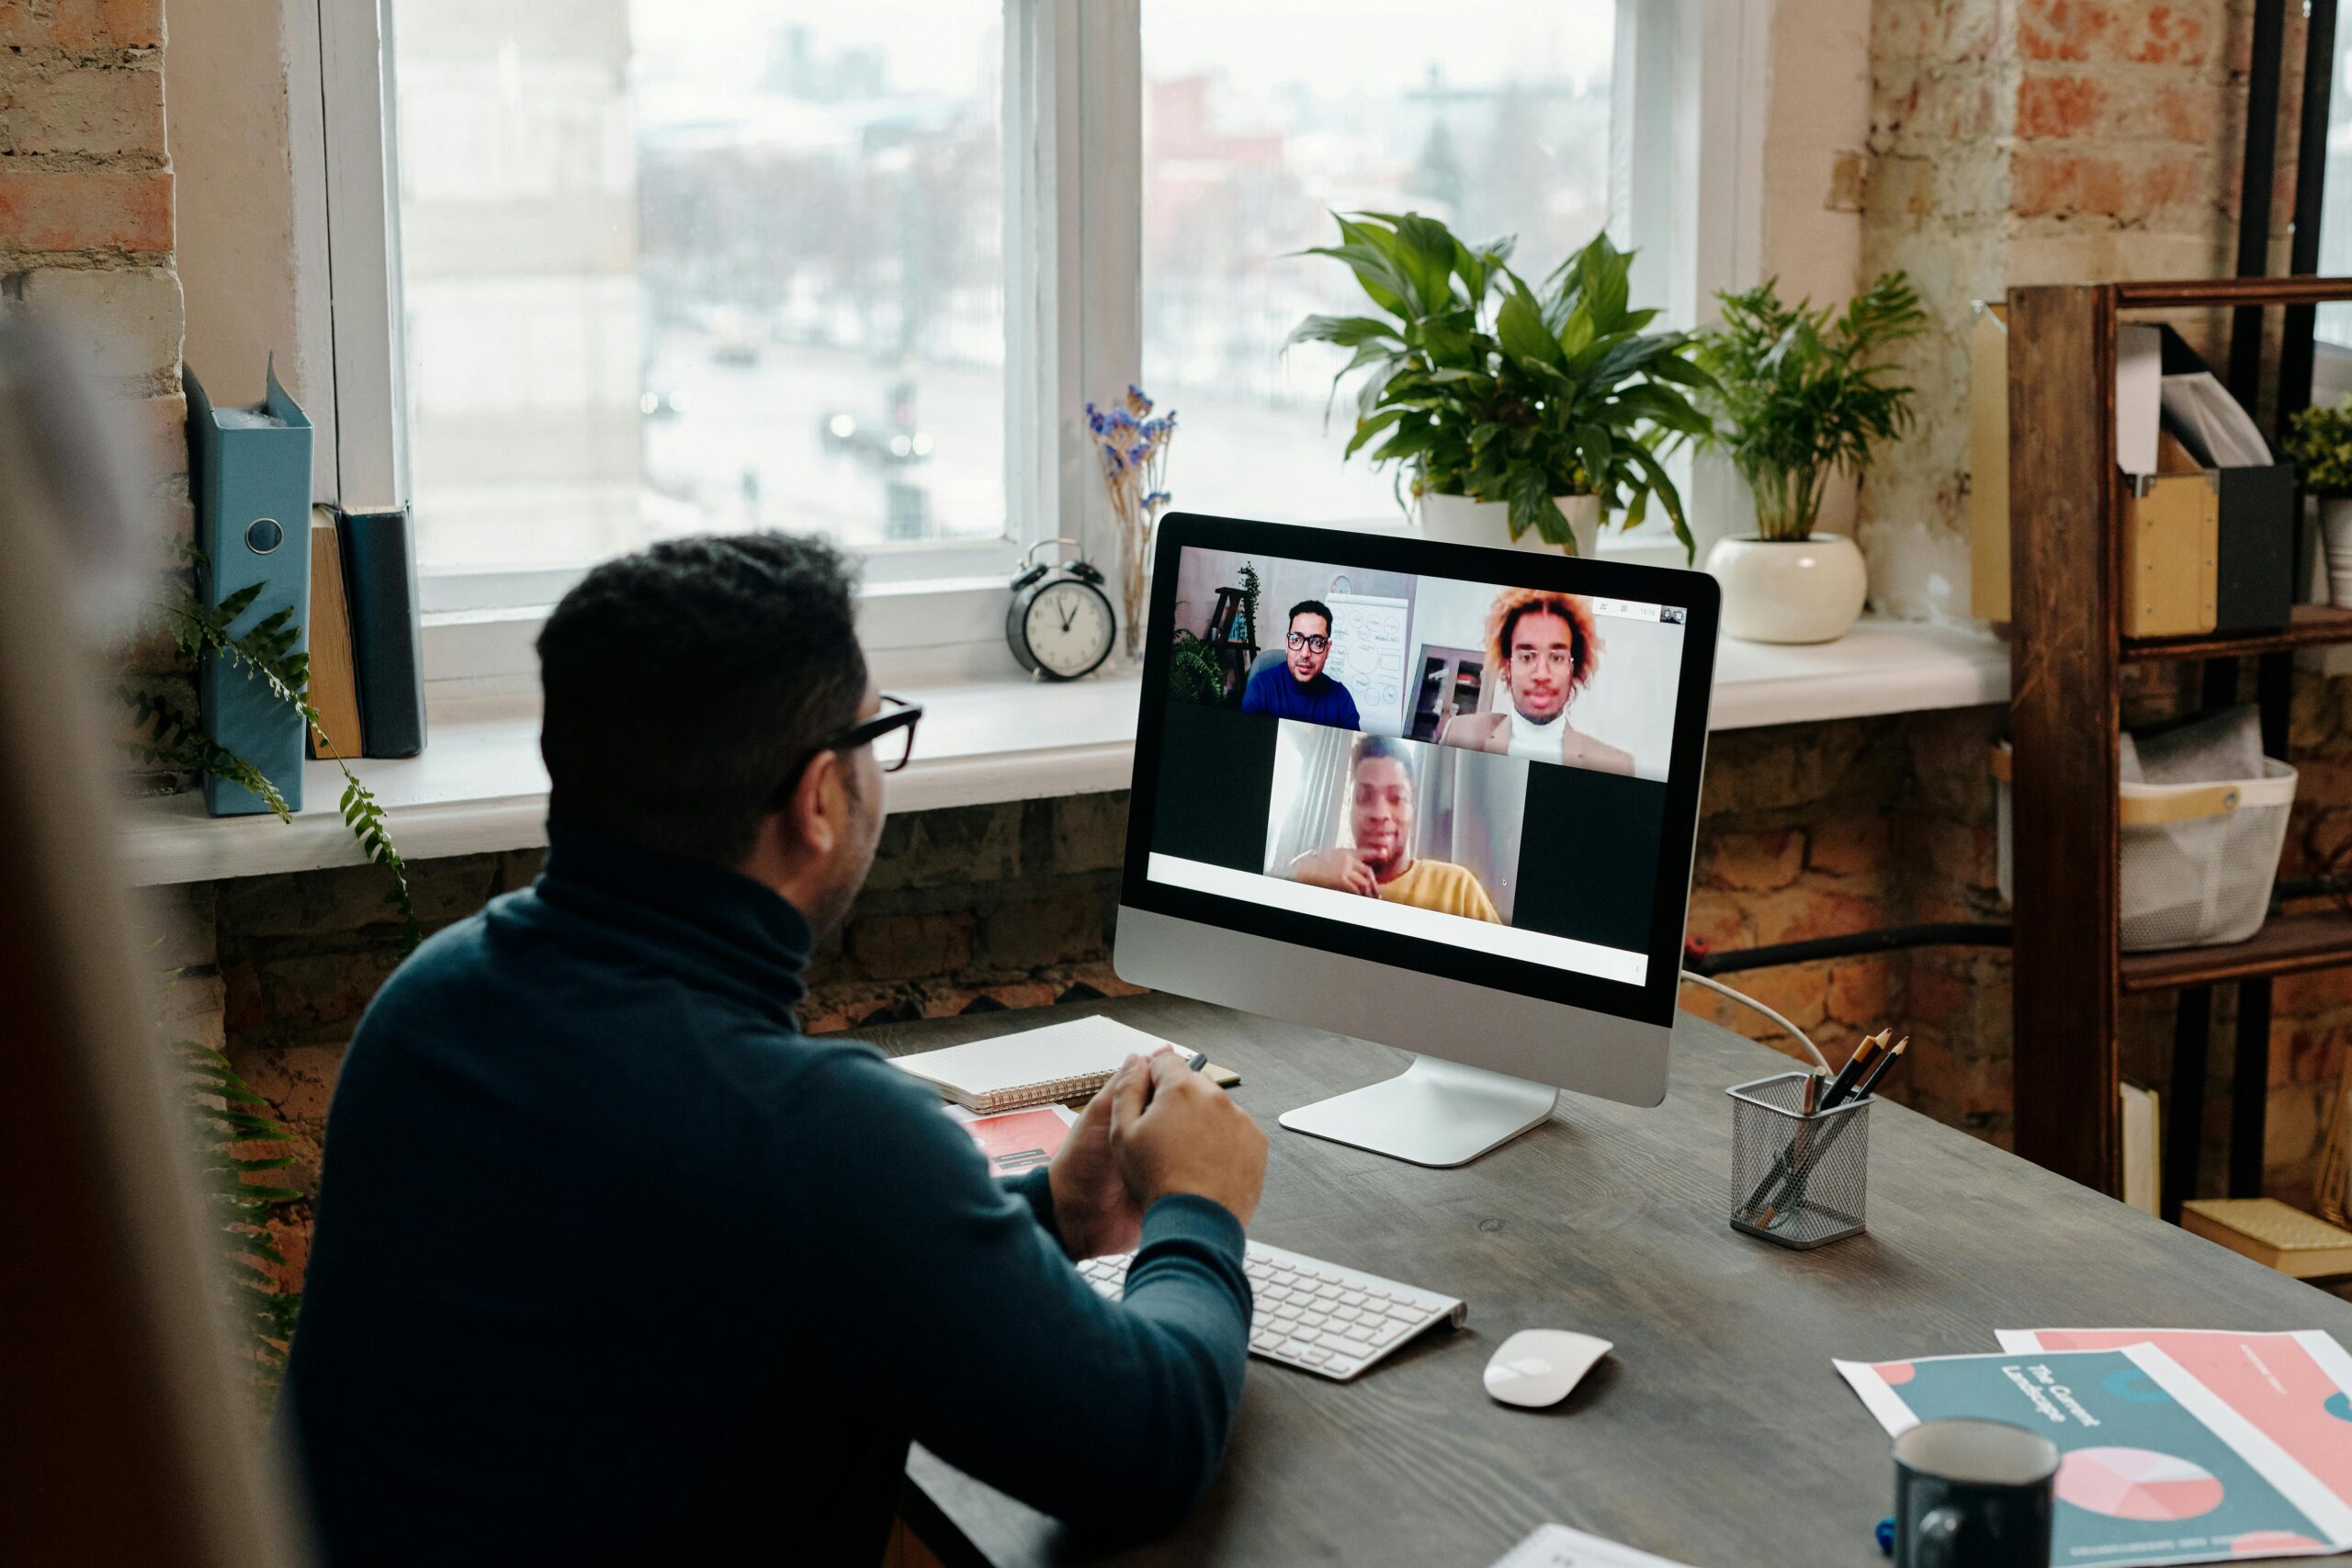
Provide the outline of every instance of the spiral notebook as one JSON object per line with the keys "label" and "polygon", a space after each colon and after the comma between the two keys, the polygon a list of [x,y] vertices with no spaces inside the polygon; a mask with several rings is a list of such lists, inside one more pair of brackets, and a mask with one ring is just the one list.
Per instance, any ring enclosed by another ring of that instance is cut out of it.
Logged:
{"label": "spiral notebook", "polygon": [[[950,1100],[971,1110],[991,1113],[1086,1098],[1098,1091],[1131,1054],[1148,1055],[1170,1043],[1106,1018],[1089,1017],[967,1044],[893,1058],[894,1066],[932,1085]],[[1198,1054],[1176,1048],[1190,1060]]]}

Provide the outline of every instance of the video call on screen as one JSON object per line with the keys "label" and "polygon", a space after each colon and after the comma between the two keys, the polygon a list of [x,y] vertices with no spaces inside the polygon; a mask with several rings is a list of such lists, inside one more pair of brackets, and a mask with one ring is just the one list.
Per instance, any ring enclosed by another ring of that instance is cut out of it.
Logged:
{"label": "video call on screen", "polygon": [[[1643,986],[1685,633],[1681,608],[1188,547],[1179,552],[1172,620],[1152,629],[1167,644],[1169,678],[1148,876],[1155,882]],[[1254,626],[1244,593],[1246,565],[1260,580]]]}

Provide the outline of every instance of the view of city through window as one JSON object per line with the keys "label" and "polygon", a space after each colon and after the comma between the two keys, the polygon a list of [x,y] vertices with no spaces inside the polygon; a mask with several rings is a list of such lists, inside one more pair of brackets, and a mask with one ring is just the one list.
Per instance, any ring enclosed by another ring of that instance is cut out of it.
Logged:
{"label": "view of city through window", "polygon": [[[761,526],[821,534],[866,552],[1006,536],[1001,13],[980,1],[571,0],[481,8],[453,0],[397,0],[394,14],[411,468],[423,565],[432,569],[573,566],[679,533]],[[1424,210],[1478,238],[1513,231],[1534,277],[1600,228],[1607,214],[1611,0],[1463,0],[1443,50],[1412,48],[1425,13],[1396,0],[1148,0],[1143,41],[1144,384],[1182,421],[1169,476],[1180,507],[1315,522],[1393,513],[1390,479],[1339,460],[1348,420],[1322,416],[1333,356],[1318,346],[1281,354],[1285,333],[1306,312],[1362,308],[1344,268],[1289,253],[1331,239],[1328,209]]]}
{"label": "view of city through window", "polygon": [[1169,484],[1182,510],[1311,523],[1396,517],[1395,476],[1340,459],[1352,423],[1345,400],[1323,416],[1332,378],[1347,352],[1315,344],[1281,353],[1286,334],[1308,313],[1369,314],[1374,310],[1343,265],[1295,252],[1339,243],[1330,211],[1426,212],[1474,242],[1516,233],[1519,268],[1532,286],[1608,220],[1613,0],[1453,0],[1436,28],[1426,6],[1394,0],[1148,0],[1144,7],[1144,374],[1147,389],[1181,413]]}

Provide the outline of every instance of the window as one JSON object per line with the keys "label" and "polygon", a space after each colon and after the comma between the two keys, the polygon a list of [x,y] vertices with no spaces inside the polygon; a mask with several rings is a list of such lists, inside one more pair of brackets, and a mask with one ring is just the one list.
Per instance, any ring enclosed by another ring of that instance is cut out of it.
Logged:
{"label": "window", "polygon": [[[864,556],[868,582],[911,603],[940,582],[998,583],[1032,543],[1074,534],[1106,565],[1114,548],[1077,411],[1138,379],[1183,420],[1170,474],[1182,507],[1303,521],[1397,525],[1393,477],[1340,461],[1346,420],[1323,421],[1334,356],[1318,345],[1280,352],[1300,316],[1353,306],[1344,268],[1291,253],[1330,239],[1329,209],[1424,209],[1476,236],[1512,231],[1537,276],[1605,222],[1635,245],[1673,320],[1687,320],[1717,221],[1697,205],[1701,144],[1738,122],[1699,103],[1702,86],[1742,80],[1739,66],[1692,65],[1692,51],[1751,48],[1746,28],[1713,26],[1708,0],[1464,0],[1438,16],[1403,0],[545,0],[488,7],[450,0],[319,0],[324,254],[334,321],[334,444],[342,500],[412,507],[427,610],[506,611],[549,603],[594,560],[675,534],[764,525],[828,536]],[[910,622],[907,640],[989,637],[979,602]]]}
{"label": "window", "polygon": [[1365,314],[1368,303],[1344,266],[1298,251],[1338,243],[1330,211],[1419,211],[1441,218],[1470,240],[1516,233],[1520,268],[1533,282],[1609,221],[1614,0],[1458,0],[1434,27],[1428,6],[1399,0],[1274,6],[1253,0],[1148,0],[1143,14],[1142,364],[1148,389],[1182,412],[1180,456],[1212,448],[1218,459],[1185,470],[1180,500],[1188,510],[1303,522],[1401,521],[1392,472],[1340,458],[1352,424],[1344,401],[1325,420],[1331,378],[1348,353],[1317,344],[1281,352],[1286,334],[1307,313]]}
{"label": "window", "polygon": [[926,546],[1005,540],[1001,21],[987,6],[955,3],[675,5],[657,0],[582,0],[561,6],[397,6],[394,47],[410,485],[421,566],[428,572],[568,567],[678,534],[763,526],[820,535],[878,558]]}

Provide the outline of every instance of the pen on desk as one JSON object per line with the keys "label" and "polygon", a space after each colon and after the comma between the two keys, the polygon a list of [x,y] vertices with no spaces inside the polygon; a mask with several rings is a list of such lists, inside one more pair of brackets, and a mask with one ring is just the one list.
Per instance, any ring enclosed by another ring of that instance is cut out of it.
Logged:
{"label": "pen on desk", "polygon": [[[1738,1212],[1744,1217],[1753,1212],[1772,1186],[1788,1176],[1799,1153],[1804,1124],[1800,1123],[1799,1131],[1775,1157],[1773,1166],[1758,1183]],[[1810,1117],[1817,1111],[1824,1077],[1819,1072],[1808,1072],[1801,1090],[1800,1116]]]}

